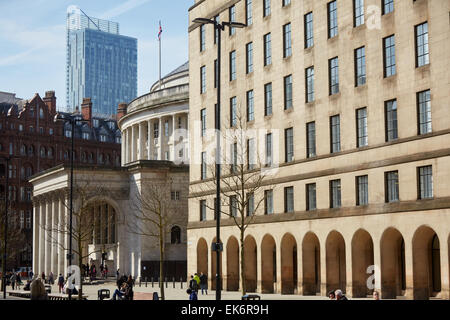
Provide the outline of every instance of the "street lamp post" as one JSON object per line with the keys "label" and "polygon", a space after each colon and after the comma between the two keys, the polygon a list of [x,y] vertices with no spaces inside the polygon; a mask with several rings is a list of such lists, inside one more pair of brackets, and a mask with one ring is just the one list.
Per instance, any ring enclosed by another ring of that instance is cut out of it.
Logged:
{"label": "street lamp post", "polygon": [[213,250],[216,251],[216,300],[221,300],[221,285],[220,262],[221,251],[223,250],[222,244],[220,242],[220,199],[220,161],[221,163],[220,150],[221,146],[220,141],[221,120],[220,111],[221,111],[220,106],[221,82],[220,78],[221,76],[221,32],[225,30],[225,26],[231,28],[235,27],[238,28],[242,28],[246,27],[246,24],[235,22],[224,22],[220,23],[214,20],[203,18],[196,18],[192,22],[202,24],[212,24],[217,32],[217,102],[215,112],[216,145],[216,162],[215,166],[216,178],[216,203],[215,207],[216,227],[216,243],[213,244]]}
{"label": "street lamp post", "polygon": [[7,227],[8,221],[9,191],[9,177],[8,173],[9,163],[11,159],[11,156],[7,157],[2,158],[6,161],[5,172],[5,180],[6,178],[5,185],[5,212],[4,217],[5,215],[4,222],[4,246],[3,267],[3,298],[6,299],[6,269],[7,263],[6,265],[7,253]]}
{"label": "street lamp post", "polygon": [[[74,139],[75,133],[74,135],[75,126],[76,122],[87,122],[82,120],[77,120],[76,118],[68,117],[62,114],[56,113],[54,120],[55,122],[60,121],[69,122],[71,125],[71,144],[70,167],[70,189],[69,212],[69,252],[67,255],[68,262],[68,266],[72,266],[72,259],[73,255],[72,251],[73,225],[72,219],[73,215],[73,184],[74,150]],[[69,290],[69,295],[68,297],[71,301],[72,290]]]}

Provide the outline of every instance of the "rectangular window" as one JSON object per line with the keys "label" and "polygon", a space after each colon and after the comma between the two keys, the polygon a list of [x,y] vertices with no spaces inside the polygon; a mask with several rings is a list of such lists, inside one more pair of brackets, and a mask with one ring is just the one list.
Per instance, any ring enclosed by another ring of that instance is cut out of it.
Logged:
{"label": "rectangular window", "polygon": [[338,32],[337,11],[337,1],[332,1],[327,4],[328,12],[328,38],[332,38],[336,36],[337,36]]}
{"label": "rectangular window", "polygon": [[247,211],[246,209],[247,216],[252,216],[254,213],[255,208],[254,207],[254,195],[253,193],[249,193],[248,195],[247,193],[247,201],[248,199],[247,206]]}
{"label": "rectangular window", "polygon": [[339,114],[334,116],[330,117],[330,121],[331,145],[331,153],[333,153],[341,151],[340,140],[340,118]]}
{"label": "rectangular window", "polygon": [[234,143],[230,145],[230,151],[231,155],[232,163],[230,167],[230,173],[234,174],[237,173],[237,169],[238,157],[237,143]]}
{"label": "rectangular window", "polygon": [[418,121],[418,133],[423,134],[432,133],[431,108],[431,101],[430,90],[426,90],[418,93],[417,96]]}
{"label": "rectangular window", "polygon": [[329,94],[331,95],[335,94],[339,92],[339,78],[338,61],[338,57],[334,57],[336,58],[329,59]]}
{"label": "rectangular window", "polygon": [[247,156],[248,170],[252,170],[255,168],[256,164],[256,160],[255,139],[253,138],[247,140]]}
{"label": "rectangular window", "polygon": [[290,75],[285,77],[284,78],[284,109],[286,110],[292,108],[293,104],[293,100],[292,81],[292,75]]}
{"label": "rectangular window", "polygon": [[386,172],[385,175],[385,188],[386,202],[394,202],[399,201],[399,186],[398,171],[392,171],[390,172]]}
{"label": "rectangular window", "polygon": [[247,26],[251,25],[253,21],[252,20],[252,0],[246,0],[246,22]]}
{"label": "rectangular window", "polygon": [[285,209],[285,213],[289,213],[294,212],[294,190],[292,186],[290,187],[285,187],[284,190],[284,199]]}
{"label": "rectangular window", "polygon": [[364,176],[360,176],[356,177],[356,205],[358,206],[367,205],[368,203],[368,177],[369,176],[365,175]]}
{"label": "rectangular window", "polygon": [[292,162],[294,157],[294,149],[293,132],[293,128],[287,128],[289,129],[285,129],[285,162]]}
{"label": "rectangular window", "polygon": [[164,127],[165,132],[165,136],[169,136],[169,121],[167,120],[165,120]]}
{"label": "rectangular window", "polygon": [[153,131],[154,137],[154,138],[158,138],[159,136],[159,123],[157,122],[155,122],[153,127],[154,129],[154,133]]}
{"label": "rectangular window", "polygon": [[[236,16],[236,10],[235,5],[234,5],[229,8],[229,21],[231,22],[235,22]],[[230,27],[229,30],[229,34],[230,36],[235,34],[236,31],[234,27]]]}
{"label": "rectangular window", "polygon": [[316,155],[316,139],[315,126],[315,122],[310,122],[306,124],[307,144],[307,158],[315,157]]}
{"label": "rectangular window", "polygon": [[268,134],[266,134],[266,139],[265,143],[266,147],[266,166],[272,166],[272,134],[270,133]]}
{"label": "rectangular window", "polygon": [[289,23],[283,26],[283,57],[286,58],[292,55],[292,51],[291,34],[291,24]]}
{"label": "rectangular window", "polygon": [[202,137],[205,136],[206,132],[206,108],[202,109],[201,110],[201,135]]}
{"label": "rectangular window", "polygon": [[247,121],[254,121],[254,94],[253,90],[249,90],[246,94],[247,108]]}
{"label": "rectangular window", "polygon": [[355,60],[355,87],[360,86],[365,84],[366,82],[366,62],[365,51],[365,47],[361,47],[361,48],[356,49],[354,54]]}
{"label": "rectangular window", "polygon": [[206,66],[202,66],[200,69],[200,85],[201,91],[200,93],[202,94],[206,92]]}
{"label": "rectangular window", "polygon": [[396,100],[393,100],[385,102],[385,121],[386,137],[386,141],[392,141],[397,139],[398,137],[397,113],[397,104]]}
{"label": "rectangular window", "polygon": [[271,63],[271,35],[269,32],[268,34],[264,35],[264,66],[270,65]]}
{"label": "rectangular window", "polygon": [[265,210],[264,212],[266,215],[273,214],[273,190],[265,190],[264,194],[265,194],[264,202],[265,206]]}
{"label": "rectangular window", "polygon": [[383,0],[383,9],[382,11],[383,15],[387,14],[394,11],[394,0]]}
{"label": "rectangular window", "polygon": [[291,2],[291,0],[283,0],[282,3],[282,5],[283,7],[289,5]]}
{"label": "rectangular window", "polygon": [[246,45],[246,73],[248,74],[253,72],[253,43],[251,42]]}
{"label": "rectangular window", "polygon": [[354,18],[354,27],[360,26],[360,25],[364,24],[364,0],[353,0]]}
{"label": "rectangular window", "polygon": [[389,77],[396,74],[396,64],[395,43],[395,35],[390,36],[383,39],[384,65],[384,78]]}
{"label": "rectangular window", "polygon": [[356,110],[356,114],[357,134],[357,147],[363,147],[368,145],[368,140],[367,119],[367,108],[361,108]]}
{"label": "rectangular window", "polygon": [[263,17],[269,16],[271,13],[271,9],[270,0],[263,0],[264,7],[263,10]]}
{"label": "rectangular window", "polygon": [[313,46],[314,45],[313,34],[313,14],[314,13],[310,12],[305,15],[304,16],[304,23],[305,35],[304,33],[305,40],[304,38],[305,44],[305,48],[309,48]]}
{"label": "rectangular window", "polygon": [[312,184],[306,184],[306,210],[309,211],[315,210],[317,209],[316,198],[316,184],[314,183],[310,183]]}
{"label": "rectangular window", "polygon": [[432,166],[430,165],[431,166],[427,166],[419,167],[418,170],[418,198],[421,199],[428,199],[433,198],[433,185]]}
{"label": "rectangular window", "polygon": [[207,210],[206,204],[206,200],[200,200],[200,221],[206,221],[206,208]]}
{"label": "rectangular window", "polygon": [[236,217],[237,215],[237,208],[238,210],[237,203],[237,199],[235,195],[231,196],[230,197],[230,216]]}
{"label": "rectangular window", "polygon": [[230,81],[236,80],[236,51],[231,51],[229,55],[230,63]]}
{"label": "rectangular window", "polygon": [[420,67],[429,64],[429,57],[428,24],[429,23],[425,22],[415,27],[416,49],[416,67]]}
{"label": "rectangular window", "polygon": [[272,83],[267,83],[269,84],[265,84],[264,88],[265,96],[265,116],[271,115],[272,113]]}
{"label": "rectangular window", "polygon": [[235,127],[237,124],[237,102],[236,97],[232,97],[230,100],[230,127]]}
{"label": "rectangular window", "polygon": [[306,88],[305,97],[306,103],[308,103],[314,101],[314,67],[312,66],[306,69],[305,70],[305,78],[306,78],[305,82]]}
{"label": "rectangular window", "polygon": [[202,24],[199,29],[200,35],[200,52],[204,51],[205,49],[205,26],[206,25]]}
{"label": "rectangular window", "polygon": [[206,152],[202,152],[201,155],[201,180],[206,179],[207,171],[207,165],[206,156]]}
{"label": "rectangular window", "polygon": [[341,206],[341,181],[342,180],[339,179],[335,180],[331,180],[330,183],[330,208],[340,208]]}

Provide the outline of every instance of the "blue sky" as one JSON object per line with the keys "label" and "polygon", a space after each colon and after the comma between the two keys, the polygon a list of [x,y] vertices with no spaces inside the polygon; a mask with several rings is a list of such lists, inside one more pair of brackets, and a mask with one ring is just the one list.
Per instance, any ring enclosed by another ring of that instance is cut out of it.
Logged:
{"label": "blue sky", "polygon": [[160,19],[163,28],[162,41],[162,76],[171,71],[188,60],[188,10],[195,0],[0,0],[0,91],[15,92],[19,98],[30,99],[37,91],[42,97],[47,90],[55,90],[58,108],[65,109],[66,45],[66,10],[69,5],[77,5],[89,16],[111,20],[119,23],[120,34],[138,38],[138,96],[146,93],[159,76],[158,61],[158,43],[157,36]]}

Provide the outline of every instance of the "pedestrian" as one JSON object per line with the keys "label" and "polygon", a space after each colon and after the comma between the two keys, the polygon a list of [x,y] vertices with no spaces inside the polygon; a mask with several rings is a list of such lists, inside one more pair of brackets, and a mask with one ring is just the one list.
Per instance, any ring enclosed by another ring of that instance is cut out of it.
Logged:
{"label": "pedestrian", "polygon": [[43,282],[44,284],[45,282],[45,278],[46,280],[45,276],[45,272],[42,272],[41,277],[41,278]]}
{"label": "pedestrian", "polygon": [[116,300],[117,295],[120,298],[126,295],[127,284],[128,283],[124,282],[119,289],[115,289],[114,293],[113,294],[112,300]]}
{"label": "pedestrian", "polygon": [[205,289],[206,296],[208,294],[207,291],[207,283],[208,279],[206,275],[205,275],[202,271],[199,278],[200,278],[200,286],[202,294],[202,296]]}
{"label": "pedestrian", "polygon": [[121,269],[117,269],[116,274],[116,279],[118,282],[120,274],[119,271]]}
{"label": "pedestrian", "polygon": [[373,299],[376,300],[380,300],[379,293],[379,292],[375,290],[373,293]]}
{"label": "pedestrian", "polygon": [[16,279],[17,277],[15,272],[13,272],[10,278],[11,286],[12,286],[12,290],[16,289],[15,288]]}
{"label": "pedestrian", "polygon": [[21,276],[20,277],[20,272],[18,272],[16,278],[16,286],[19,291],[20,289],[20,285],[22,285]]}
{"label": "pedestrian", "polygon": [[60,293],[64,293],[64,289],[63,291],[64,285],[64,278],[60,272],[58,279],[59,294]]}
{"label": "pedestrian", "polygon": [[328,294],[329,299],[331,300],[335,300],[336,298],[335,294],[335,290],[331,290]]}
{"label": "pedestrian", "polygon": [[108,273],[108,267],[105,263],[105,271],[104,269],[105,273],[105,279],[107,279]]}
{"label": "pedestrian", "polygon": [[335,292],[336,301],[337,300],[348,300],[344,294],[343,294],[342,290],[338,289]]}
{"label": "pedestrian", "polygon": [[33,279],[33,275],[34,275],[33,271],[30,269],[28,277],[29,280]]}
{"label": "pedestrian", "polygon": [[55,284],[54,283],[54,277],[53,272],[50,272],[48,280],[48,283],[51,285]]}
{"label": "pedestrian", "polygon": [[134,282],[134,281],[131,275],[130,274],[126,282],[127,284],[126,297],[128,298],[125,300],[133,300],[134,294],[133,290]]}
{"label": "pedestrian", "polygon": [[188,295],[189,293],[189,300],[198,300],[198,297],[196,291],[191,289],[192,288],[188,288],[186,292],[187,292]]}
{"label": "pedestrian", "polygon": [[195,280],[193,275],[191,275],[191,280],[189,282],[189,288],[193,291],[197,292],[198,290],[198,284],[196,280]]}

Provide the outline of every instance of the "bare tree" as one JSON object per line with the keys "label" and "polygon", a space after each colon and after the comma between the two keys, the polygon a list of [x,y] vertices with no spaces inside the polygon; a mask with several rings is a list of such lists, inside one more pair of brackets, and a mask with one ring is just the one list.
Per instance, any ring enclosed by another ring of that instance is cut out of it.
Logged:
{"label": "bare tree", "polygon": [[[104,187],[88,179],[84,180],[74,181],[72,219],[72,264],[78,265],[82,274],[83,272],[83,260],[86,259],[89,261],[89,257],[96,253],[113,248],[116,245],[104,245],[100,248],[94,250],[90,252],[88,246],[93,242],[93,238],[96,232],[96,227],[98,227],[98,220],[94,213],[94,208],[104,202],[100,198],[106,195],[106,191]],[[67,210],[67,215],[63,220],[56,223],[52,221],[51,225],[40,227],[48,233],[48,241],[57,245],[57,247],[61,248],[65,251],[69,252],[69,240],[65,241],[70,238],[70,225],[69,216],[70,204],[68,201],[63,203]],[[79,296],[80,300],[82,297],[83,276],[80,281]],[[77,261],[73,260],[76,257]]]}
{"label": "bare tree", "polygon": [[[221,150],[225,150],[224,155],[219,156],[222,164],[220,179],[220,213],[232,219],[235,225],[239,229],[240,251],[240,270],[242,286],[241,289],[243,295],[247,294],[247,287],[245,270],[246,266],[245,255],[245,245],[244,245],[246,230],[254,221],[259,208],[265,203],[265,189],[273,189],[273,187],[267,183],[267,170],[266,165],[262,163],[259,148],[258,133],[254,130],[249,130],[244,112],[239,104],[234,111],[233,117],[228,119],[224,127],[229,128],[219,133],[221,141],[226,143]],[[217,177],[215,164],[208,164],[207,169],[209,176],[213,179],[207,179],[206,183],[198,185],[203,193],[211,193],[215,190],[217,185]],[[214,197],[214,205],[210,206],[207,201],[206,207],[216,212],[216,200]]]}
{"label": "bare tree", "polygon": [[177,213],[177,209],[172,197],[173,180],[165,175],[156,179],[148,180],[142,182],[140,192],[136,192],[131,201],[131,208],[124,222],[130,233],[149,238],[151,245],[159,249],[159,283],[161,292],[161,300],[165,299],[164,285],[165,269],[164,271],[165,251],[165,240],[172,226],[178,224],[183,224],[183,216]]}

